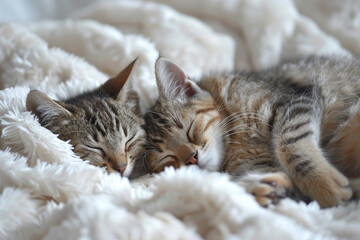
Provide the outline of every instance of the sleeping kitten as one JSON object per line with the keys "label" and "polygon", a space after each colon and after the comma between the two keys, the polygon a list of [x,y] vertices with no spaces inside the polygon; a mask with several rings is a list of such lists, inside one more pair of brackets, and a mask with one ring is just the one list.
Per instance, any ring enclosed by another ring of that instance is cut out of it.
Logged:
{"label": "sleeping kitten", "polygon": [[[297,189],[304,195],[316,200],[323,207],[330,207],[350,199],[352,194],[347,177],[356,178],[360,177],[360,107],[360,61],[352,59],[311,58],[289,62],[268,70],[259,72],[237,72],[204,77],[196,83],[187,77],[175,63],[163,58],[158,59],[156,65],[156,75],[160,98],[156,104],[145,116],[148,145],[147,164],[151,171],[156,173],[164,170],[168,166],[178,167],[188,165],[196,165],[202,169],[225,172],[231,175],[233,180],[244,186],[248,192],[252,193],[260,204],[265,206],[271,203],[275,203],[288,192]],[[359,191],[359,181],[352,185],[355,192]]]}
{"label": "sleeping kitten", "polygon": [[139,99],[137,94],[132,88],[129,79],[136,61],[135,60],[116,76],[110,79],[100,87],[94,90],[63,101],[56,101],[51,99],[42,92],[34,90],[29,93],[26,100],[26,105],[27,109],[37,116],[41,125],[47,128],[54,133],[59,135],[59,138],[65,141],[69,140],[74,147],[74,151],[79,157],[93,165],[101,167],[106,167],[109,172],[116,171],[120,173],[124,176],[129,176],[131,173],[136,174],[133,168],[142,151],[143,139],[145,139],[145,133],[141,126],[144,120],[139,116],[140,112],[139,107]]}

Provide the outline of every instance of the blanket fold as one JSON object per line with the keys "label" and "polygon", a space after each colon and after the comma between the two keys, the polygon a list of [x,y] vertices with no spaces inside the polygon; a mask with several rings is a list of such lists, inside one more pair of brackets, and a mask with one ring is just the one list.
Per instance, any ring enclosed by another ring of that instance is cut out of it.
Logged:
{"label": "blanket fold", "polygon": [[37,118],[25,109],[25,99],[30,89],[37,89],[58,100],[65,99],[99,86],[138,56],[139,62],[133,76],[134,87],[141,97],[141,105],[143,112],[156,101],[158,95],[154,75],[154,64],[159,55],[173,59],[193,78],[211,72],[248,69],[259,70],[273,66],[282,60],[303,55],[315,54],[360,55],[358,16],[350,15],[360,8],[359,2],[347,0],[341,5],[335,1],[313,0],[258,0],[183,0],[123,1],[100,1],[68,14],[62,18],[26,23],[0,23],[0,239],[280,239],[360,239],[360,205],[354,202],[328,209],[320,209],[316,202],[307,204],[286,199],[279,204],[266,209],[259,206],[253,197],[241,187],[230,181],[226,174],[205,172],[196,168],[168,169],[155,176],[146,176],[133,182],[116,174],[109,174],[103,169],[89,165],[74,154],[71,145],[40,125]]}

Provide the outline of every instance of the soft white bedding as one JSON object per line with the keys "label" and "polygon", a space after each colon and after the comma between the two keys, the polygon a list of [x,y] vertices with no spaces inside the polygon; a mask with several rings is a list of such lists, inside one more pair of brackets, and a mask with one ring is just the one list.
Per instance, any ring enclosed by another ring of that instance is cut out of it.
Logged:
{"label": "soft white bedding", "polygon": [[[332,0],[221,0],[95,1],[95,5],[85,6],[86,1],[34,1],[0,1],[0,19],[19,23],[1,23],[0,31],[0,239],[286,239],[360,239],[360,206],[355,202],[342,206],[321,210],[316,202],[307,204],[286,200],[268,209],[262,208],[240,187],[230,182],[224,174],[202,172],[195,168],[186,168],[175,171],[171,168],[156,177],[148,177],[132,183],[115,174],[108,175],[104,170],[88,165],[74,155],[69,144],[60,140],[48,130],[40,126],[36,118],[25,110],[25,98],[30,89],[36,88],[56,99],[63,99],[94,88],[119,71],[135,58],[141,57],[134,76],[136,89],[142,96],[143,110],[158,97],[154,79],[154,63],[159,54],[174,60],[191,76],[197,76],[210,71],[220,71],[232,69],[262,69],[273,65],[286,58],[309,54],[351,54],[360,55],[360,2],[353,0],[340,1]],[[39,22],[32,21],[45,18],[53,18]]]}

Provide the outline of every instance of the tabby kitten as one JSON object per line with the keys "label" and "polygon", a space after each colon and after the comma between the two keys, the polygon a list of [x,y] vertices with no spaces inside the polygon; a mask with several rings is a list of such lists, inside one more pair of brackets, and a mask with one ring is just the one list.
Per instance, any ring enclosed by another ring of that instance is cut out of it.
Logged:
{"label": "tabby kitten", "polygon": [[[287,62],[268,70],[259,72],[237,72],[203,77],[196,82],[187,77],[175,63],[160,57],[156,63],[156,74],[159,93],[159,99],[155,106],[146,114],[145,119],[148,144],[146,161],[150,170],[155,173],[162,171],[168,166],[178,167],[188,165],[196,165],[202,169],[225,172],[231,175],[233,180],[244,186],[248,192],[252,193],[260,204],[265,206],[274,203],[296,188],[304,195],[316,200],[323,207],[334,206],[349,199],[352,195],[348,178],[360,178],[360,143],[358,139],[360,135],[360,61],[351,58],[343,59],[320,57],[311,57],[302,60]],[[358,179],[352,187],[355,192],[359,192],[360,185]]]}
{"label": "tabby kitten", "polygon": [[64,101],[56,101],[51,99],[42,92],[34,90],[29,93],[26,100],[26,105],[27,109],[37,116],[41,125],[47,128],[54,133],[59,135],[59,138],[65,141],[70,140],[70,144],[73,144],[75,154],[84,160],[88,160],[90,164],[101,167],[106,167],[109,172],[117,171],[124,176],[130,176],[130,174],[138,174],[134,170],[134,166],[140,152],[142,151],[143,139],[145,139],[145,133],[141,126],[144,120],[139,115],[139,99],[137,94],[132,88],[129,79],[135,64],[136,60],[130,64],[116,76],[110,79],[101,86],[93,91],[87,92]]}

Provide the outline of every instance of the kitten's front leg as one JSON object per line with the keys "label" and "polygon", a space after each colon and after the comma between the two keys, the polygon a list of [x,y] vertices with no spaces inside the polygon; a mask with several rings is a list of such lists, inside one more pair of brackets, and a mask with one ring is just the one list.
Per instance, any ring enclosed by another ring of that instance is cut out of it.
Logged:
{"label": "kitten's front leg", "polygon": [[249,173],[244,176],[238,177],[234,181],[245,188],[248,193],[252,194],[260,205],[265,207],[271,204],[277,204],[282,199],[291,195],[292,195],[293,188],[292,184],[290,180],[286,174],[282,172],[276,172],[272,173]]}
{"label": "kitten's front leg", "polygon": [[319,202],[321,207],[328,207],[335,206],[350,199],[352,193],[349,187],[349,180],[328,162],[319,146],[320,129],[322,110],[322,106],[320,98],[313,91],[308,97],[303,95],[297,99],[293,99],[293,102],[283,109],[278,115],[274,125],[272,142],[275,153],[281,165],[291,178],[294,183],[300,190],[303,194],[308,196]]}

